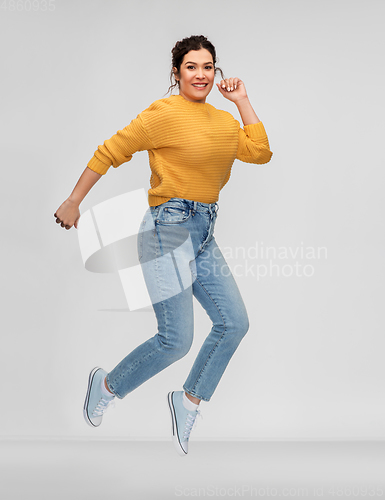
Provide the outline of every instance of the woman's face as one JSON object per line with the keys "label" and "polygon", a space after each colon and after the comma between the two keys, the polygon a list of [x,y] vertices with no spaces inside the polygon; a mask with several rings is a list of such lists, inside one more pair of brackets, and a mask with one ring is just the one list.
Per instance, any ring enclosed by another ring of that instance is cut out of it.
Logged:
{"label": "woman's face", "polygon": [[[213,60],[211,53],[206,49],[202,49],[198,50],[191,50],[185,55],[182,61],[179,74],[175,74],[176,80],[179,80],[179,94],[189,101],[204,103],[213,86],[215,76]],[[176,72],[176,68],[174,68],[174,72]]]}

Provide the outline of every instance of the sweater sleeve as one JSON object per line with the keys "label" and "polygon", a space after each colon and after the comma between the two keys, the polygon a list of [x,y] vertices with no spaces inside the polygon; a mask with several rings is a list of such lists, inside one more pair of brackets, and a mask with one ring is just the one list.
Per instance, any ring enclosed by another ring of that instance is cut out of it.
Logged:
{"label": "sweater sleeve", "polygon": [[239,138],[237,154],[236,158],[244,162],[250,163],[261,164],[268,163],[270,160],[273,154],[270,150],[267,134],[261,121],[255,124],[245,125],[243,129],[241,127],[239,122],[235,120],[239,128],[238,133],[238,138]]}
{"label": "sweater sleeve", "polygon": [[111,165],[115,168],[126,162],[131,160],[134,153],[138,151],[149,150],[154,147],[146,129],[141,113],[136,118],[132,120],[130,124],[123,129],[119,131],[109,139],[105,141],[103,145],[99,145],[92,158],[87,165],[90,169],[102,175],[106,174]]}

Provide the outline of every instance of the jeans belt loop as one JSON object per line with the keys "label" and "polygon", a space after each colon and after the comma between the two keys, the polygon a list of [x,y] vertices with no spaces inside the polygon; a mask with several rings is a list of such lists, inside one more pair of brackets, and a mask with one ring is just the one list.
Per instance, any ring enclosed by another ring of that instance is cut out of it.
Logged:
{"label": "jeans belt loop", "polygon": [[215,214],[216,216],[218,209],[218,205],[215,201],[213,204],[213,205],[212,209],[210,206],[210,210],[211,214]]}
{"label": "jeans belt loop", "polygon": [[193,215],[195,215],[197,208],[197,201],[193,201]]}

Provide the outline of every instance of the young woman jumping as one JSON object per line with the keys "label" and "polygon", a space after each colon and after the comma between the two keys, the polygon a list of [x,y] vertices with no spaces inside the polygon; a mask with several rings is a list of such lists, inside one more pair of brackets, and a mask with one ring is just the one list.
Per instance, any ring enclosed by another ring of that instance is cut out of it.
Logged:
{"label": "young woman jumping", "polygon": [[[152,174],[148,194],[149,206],[138,230],[138,257],[158,324],[158,332],[131,352],[110,373],[97,366],[90,373],[83,411],[86,422],[93,427],[100,426],[104,413],[114,398],[123,398],[147,380],[187,354],[193,341],[193,294],[206,311],[213,324],[181,389],[167,394],[172,422],[172,436],[177,451],[182,456],[187,455],[190,433],[197,416],[200,401],[210,400],[232,356],[249,328],[248,315],[236,282],[215,240],[214,228],[217,217],[219,192],[229,180],[234,159],[249,163],[262,164],[269,162],[272,156],[264,127],[251,106],[243,81],[237,77],[225,79],[222,70],[216,66],[216,50],[205,36],[191,36],[176,43],[172,51],[171,89],[177,87],[180,94],[157,100],[97,149],[69,197],[55,212],[56,222],[66,229],[77,226],[80,216],[79,205],[91,188],[108,170],[130,160],[135,152],[147,150]],[[217,85],[219,93],[236,105],[243,122],[243,126],[229,113],[205,102],[212,89],[217,70],[223,78]]]}

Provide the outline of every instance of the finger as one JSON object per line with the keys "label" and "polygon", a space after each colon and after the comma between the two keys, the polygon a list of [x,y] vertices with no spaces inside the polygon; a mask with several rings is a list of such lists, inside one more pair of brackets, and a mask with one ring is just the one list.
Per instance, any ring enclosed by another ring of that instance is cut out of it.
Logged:
{"label": "finger", "polygon": [[56,223],[61,223],[62,222],[58,217],[56,220]]}
{"label": "finger", "polygon": [[226,79],[226,90],[229,91],[231,90],[230,80],[232,79]]}
{"label": "finger", "polygon": [[67,225],[65,227],[66,230],[69,230],[71,226]]}
{"label": "finger", "polygon": [[231,92],[230,87],[231,89],[228,79],[224,80],[222,80],[220,84],[217,84],[218,89],[224,97]]}
{"label": "finger", "polygon": [[228,78],[220,81],[220,90],[222,89],[226,92],[230,92],[237,89],[242,82],[239,78],[236,77],[232,78]]}
{"label": "finger", "polygon": [[222,80],[222,88],[226,91],[230,91],[230,79],[224,79],[226,80]]}

